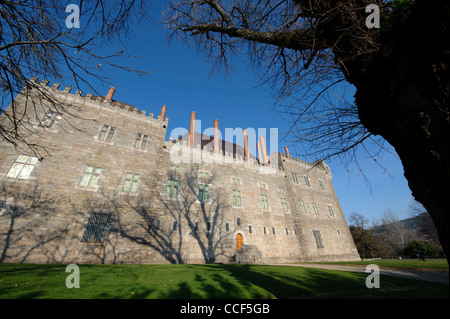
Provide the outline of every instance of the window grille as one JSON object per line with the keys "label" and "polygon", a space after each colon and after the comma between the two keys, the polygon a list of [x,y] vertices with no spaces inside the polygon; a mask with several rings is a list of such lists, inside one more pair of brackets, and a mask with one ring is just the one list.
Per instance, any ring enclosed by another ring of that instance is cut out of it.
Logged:
{"label": "window grille", "polygon": [[82,242],[87,243],[103,243],[108,233],[109,229],[109,221],[111,214],[109,213],[91,213],[82,238]]}

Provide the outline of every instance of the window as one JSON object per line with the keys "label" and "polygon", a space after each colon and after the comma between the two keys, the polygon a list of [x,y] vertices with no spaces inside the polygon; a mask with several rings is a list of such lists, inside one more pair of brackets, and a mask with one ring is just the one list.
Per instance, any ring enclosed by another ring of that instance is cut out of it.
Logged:
{"label": "window", "polygon": [[239,178],[234,178],[233,176],[232,181],[233,183],[240,184],[241,183]]}
{"label": "window", "polygon": [[264,225],[263,230],[264,234],[267,234],[267,230],[265,226]]}
{"label": "window", "polygon": [[306,208],[306,207],[303,200],[299,200],[298,203],[299,203],[300,211],[301,213],[305,214],[307,213]]}
{"label": "window", "polygon": [[296,228],[293,228],[294,235],[297,236],[297,233]]}
{"label": "window", "polygon": [[282,187],[278,187],[278,192],[283,192],[286,190]]}
{"label": "window", "polygon": [[9,172],[7,176],[8,177],[22,179],[28,179],[31,173],[38,161],[38,158],[29,156],[21,155],[19,155]]}
{"label": "window", "polygon": [[198,197],[199,201],[203,203],[208,202],[209,196],[208,185],[202,184],[200,184],[199,187],[199,192]]}
{"label": "window", "polygon": [[176,180],[170,179],[167,181],[166,190],[166,197],[172,198],[176,198],[178,194],[178,181]]}
{"label": "window", "polygon": [[272,227],[272,232],[274,236],[275,234],[275,229],[276,228]]}
{"label": "window", "polygon": [[316,230],[313,230],[313,234],[315,239],[317,248],[323,248],[324,246],[322,240],[322,239],[320,231]]}
{"label": "window", "polygon": [[259,183],[259,187],[262,189],[267,189],[267,185],[264,183]]}
{"label": "window", "polygon": [[233,206],[241,206],[242,204],[241,196],[241,192],[238,190],[233,190]]}
{"label": "window", "polygon": [[207,223],[207,231],[208,233],[211,232],[212,224],[209,220]]}
{"label": "window", "polygon": [[299,182],[298,183],[298,178],[296,173],[291,172],[292,176],[293,183],[298,184]]}
{"label": "window", "polygon": [[200,178],[210,178],[210,173],[208,172],[203,171],[199,171],[199,174],[198,174]]}
{"label": "window", "polygon": [[310,187],[310,182],[308,176],[304,176],[304,181],[306,186],[309,187]]}
{"label": "window", "polygon": [[288,207],[287,203],[286,198],[282,198],[280,199],[281,203],[282,211],[284,212],[288,212]]}
{"label": "window", "polygon": [[6,201],[2,200],[0,200],[0,211],[4,208],[6,207]]}
{"label": "window", "polygon": [[252,227],[253,226],[249,225],[249,233],[252,233]]}
{"label": "window", "polygon": [[268,210],[269,208],[269,204],[267,195],[263,194],[260,195],[261,205],[262,209]]}
{"label": "window", "polygon": [[138,132],[136,137],[135,144],[135,149],[139,149],[144,150],[146,146],[148,139],[148,135],[144,134]]}
{"label": "window", "polygon": [[50,110],[45,114],[45,118],[42,120],[41,125],[43,127],[49,128],[50,129],[54,128],[54,126],[61,118],[62,117],[55,112]]}
{"label": "window", "polygon": [[225,225],[225,229],[228,233],[229,229],[229,223],[226,223]]}
{"label": "window", "polygon": [[81,241],[87,243],[102,243],[106,237],[109,230],[109,226],[108,224],[111,214],[107,213],[91,213],[89,217],[88,224],[87,224]]}
{"label": "window", "polygon": [[328,206],[328,211],[331,217],[335,217],[335,215],[333,211],[332,205],[330,204],[326,205]]}
{"label": "window", "polygon": [[85,170],[79,185],[81,187],[86,187],[93,188],[97,186],[97,182],[102,169],[90,166],[86,166]]}
{"label": "window", "polygon": [[98,140],[104,142],[111,142],[116,128],[110,125],[104,124],[101,130]]}
{"label": "window", "polygon": [[139,174],[127,173],[125,179],[123,187],[123,192],[134,193],[136,193],[139,180]]}
{"label": "window", "polygon": [[325,190],[325,188],[323,180],[318,180],[319,182],[319,186],[321,190]]}
{"label": "window", "polygon": [[315,215],[319,215],[319,210],[318,212],[317,204],[314,202],[312,202],[312,205],[313,211]]}
{"label": "window", "polygon": [[169,167],[169,170],[174,172],[178,172],[180,171],[180,167],[176,165],[171,164]]}
{"label": "window", "polygon": [[237,226],[240,226],[241,222],[240,218],[237,218]]}
{"label": "window", "polygon": [[173,220],[173,229],[174,231],[177,230],[178,224],[179,223],[175,220],[174,222]]}

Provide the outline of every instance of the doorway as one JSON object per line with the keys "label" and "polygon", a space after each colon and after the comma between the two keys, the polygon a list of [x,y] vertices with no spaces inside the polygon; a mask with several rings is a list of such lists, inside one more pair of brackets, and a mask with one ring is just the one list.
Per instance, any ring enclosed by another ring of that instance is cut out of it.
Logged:
{"label": "doorway", "polygon": [[239,232],[236,236],[236,250],[238,250],[242,247],[243,243],[243,237]]}

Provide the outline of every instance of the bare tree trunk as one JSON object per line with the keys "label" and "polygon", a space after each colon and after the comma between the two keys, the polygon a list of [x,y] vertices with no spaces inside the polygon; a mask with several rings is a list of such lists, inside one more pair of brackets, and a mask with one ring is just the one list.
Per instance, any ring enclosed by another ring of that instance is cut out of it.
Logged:
{"label": "bare tree trunk", "polygon": [[449,5],[440,2],[442,8],[437,9],[428,3],[418,2],[418,6],[403,24],[396,27],[390,39],[357,84],[356,101],[359,107],[359,114],[361,121],[371,133],[383,136],[394,147],[402,162],[405,176],[415,199],[424,205],[431,216],[438,231],[440,241],[449,261],[450,255],[450,210],[448,197],[450,193],[449,182],[449,115],[448,111],[449,95]]}

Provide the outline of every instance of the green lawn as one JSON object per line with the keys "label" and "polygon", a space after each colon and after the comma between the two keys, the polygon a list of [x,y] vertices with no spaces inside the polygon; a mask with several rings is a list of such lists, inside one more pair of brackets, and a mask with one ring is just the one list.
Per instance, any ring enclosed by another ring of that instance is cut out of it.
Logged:
{"label": "green lawn", "polygon": [[251,265],[86,265],[80,265],[80,288],[68,289],[65,284],[66,277],[70,274],[65,272],[65,265],[4,264],[0,264],[0,298],[45,298],[49,299],[84,298],[94,299],[103,298],[217,298],[388,298],[449,298],[448,284],[432,283],[384,276],[380,277],[381,289],[369,289],[364,285],[367,274],[285,266]]}
{"label": "green lawn", "polygon": [[362,261],[344,262],[320,262],[323,264],[330,264],[353,265],[364,265],[375,264],[381,267],[387,267],[402,268],[423,270],[449,271],[449,266],[446,259],[431,259],[424,261],[420,261],[416,259],[408,259],[396,260],[392,259],[386,260],[381,259],[379,260]]}

